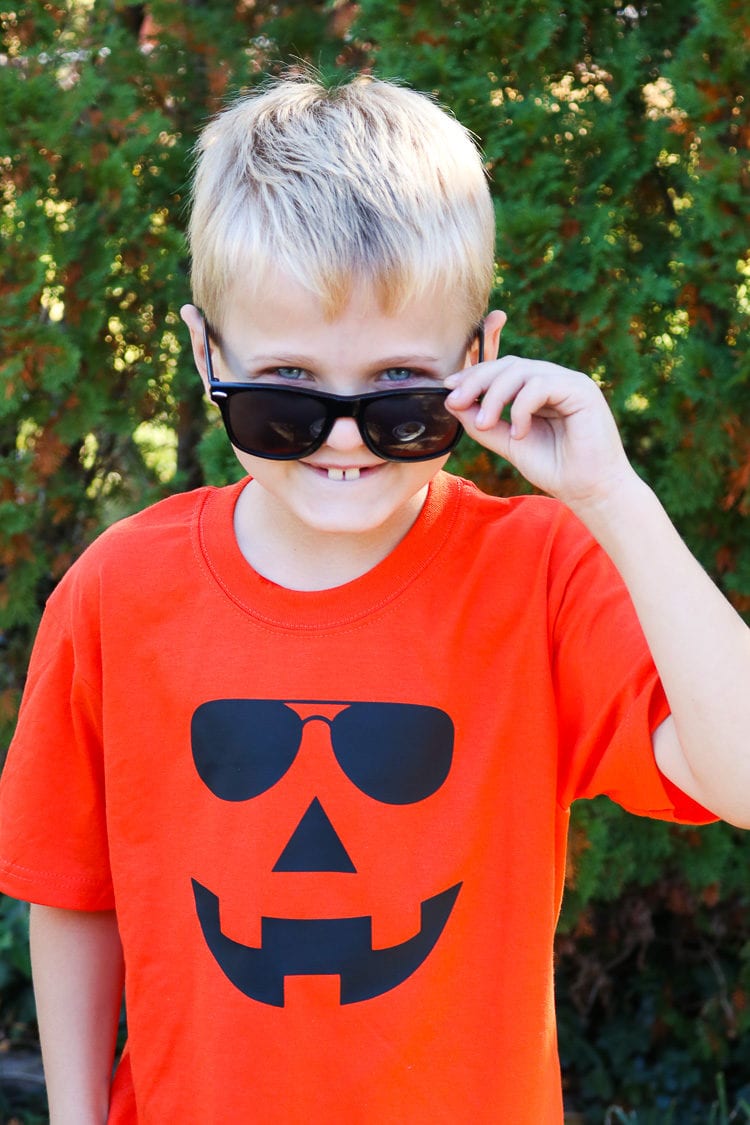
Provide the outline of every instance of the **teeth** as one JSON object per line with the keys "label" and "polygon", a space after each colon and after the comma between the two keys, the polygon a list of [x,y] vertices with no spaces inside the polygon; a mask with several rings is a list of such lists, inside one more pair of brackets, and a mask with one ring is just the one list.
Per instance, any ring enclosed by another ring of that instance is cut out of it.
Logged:
{"label": "teeth", "polygon": [[335,480],[355,480],[359,478],[360,472],[358,467],[344,469],[340,468],[328,468],[328,479]]}

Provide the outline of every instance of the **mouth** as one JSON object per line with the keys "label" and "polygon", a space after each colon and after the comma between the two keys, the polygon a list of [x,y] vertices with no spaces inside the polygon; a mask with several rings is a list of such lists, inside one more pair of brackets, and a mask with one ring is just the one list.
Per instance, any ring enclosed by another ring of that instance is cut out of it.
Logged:
{"label": "mouth", "polygon": [[349,481],[359,479],[360,475],[360,467],[347,468],[329,467],[327,470],[328,480],[344,480]]}
{"label": "mouth", "polygon": [[380,470],[387,463],[383,461],[375,464],[345,465],[340,465],[319,464],[313,461],[304,461],[298,462],[308,469],[313,471],[317,476],[325,480],[344,483],[364,480]]}
{"label": "mouth", "polygon": [[421,923],[419,931],[402,943],[382,949],[372,949],[372,920],[370,916],[323,919],[261,918],[261,948],[246,946],[225,936],[221,930],[219,898],[194,879],[193,888],[197,914],[207,946],[223,973],[236,988],[249,998],[276,1007],[284,1007],[284,978],[289,975],[340,976],[340,1004],[349,1004],[374,998],[398,986],[411,976],[427,958],[442,934],[461,888],[461,882],[421,902]]}

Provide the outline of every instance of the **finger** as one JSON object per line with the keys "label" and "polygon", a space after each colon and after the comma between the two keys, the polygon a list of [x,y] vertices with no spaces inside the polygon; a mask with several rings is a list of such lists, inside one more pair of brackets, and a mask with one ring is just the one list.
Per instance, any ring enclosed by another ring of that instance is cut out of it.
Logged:
{"label": "finger", "polygon": [[501,374],[490,383],[481,399],[475,421],[478,429],[491,429],[499,423],[506,408],[513,403],[525,385],[529,377],[529,362],[519,357],[506,357],[507,361]]}
{"label": "finger", "polygon": [[500,360],[484,362],[450,375],[444,381],[444,385],[453,391],[446,401],[449,408],[464,409],[481,398],[496,383],[503,379],[503,389],[506,385],[508,373],[516,364],[521,362],[517,357],[507,356]]}
{"label": "finger", "polygon": [[[474,377],[462,384],[446,401],[447,407],[463,421],[467,410],[472,406],[471,421],[479,430],[490,430],[500,422],[504,411],[513,401],[529,376],[529,362],[518,357],[505,357],[501,362],[492,364],[483,372],[477,371]],[[487,377],[491,371],[492,377]]]}
{"label": "finger", "polygon": [[539,416],[548,417],[569,418],[585,406],[585,402],[581,400],[581,391],[585,385],[580,381],[585,378],[587,391],[589,380],[585,377],[565,371],[556,372],[554,368],[548,372],[536,375],[522,386],[515,397],[511,407],[510,414],[514,439],[521,440],[530,432],[534,418]]}
{"label": "finger", "polygon": [[511,424],[503,419],[499,420],[489,432],[486,426],[481,427],[477,425],[476,419],[479,411],[479,405],[475,404],[460,413],[460,419],[462,426],[468,436],[509,460],[512,441]]}

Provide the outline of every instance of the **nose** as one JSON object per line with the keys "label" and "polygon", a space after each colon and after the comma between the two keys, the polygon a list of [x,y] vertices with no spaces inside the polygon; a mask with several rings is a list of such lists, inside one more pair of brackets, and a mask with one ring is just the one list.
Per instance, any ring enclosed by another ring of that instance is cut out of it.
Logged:
{"label": "nose", "polygon": [[345,847],[317,796],[310,804],[272,869],[276,872],[309,872],[318,871],[355,873],[356,869]]}
{"label": "nose", "polygon": [[361,448],[363,443],[357,422],[354,418],[342,417],[336,419],[325,443],[329,448],[344,451]]}

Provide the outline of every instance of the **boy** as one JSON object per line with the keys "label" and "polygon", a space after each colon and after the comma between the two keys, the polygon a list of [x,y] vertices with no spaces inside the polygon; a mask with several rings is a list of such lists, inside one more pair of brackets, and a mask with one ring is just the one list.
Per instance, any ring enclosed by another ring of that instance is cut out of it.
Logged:
{"label": "boy", "polygon": [[[480,158],[464,130],[425,97],[386,83],[359,81],[329,92],[303,80],[279,83],[237,103],[208,127],[201,140],[190,231],[195,305],[183,309],[201,379],[221,412],[246,478],[239,485],[174,497],[112,528],[77,562],[50,599],[35,651],[22,713],[2,783],[1,888],[32,903],[32,954],[52,1125],[187,1122],[497,1123],[551,1125],[563,1120],[553,1012],[552,943],[561,894],[570,801],[604,791],[637,813],[697,823],[717,815],[750,824],[749,632],[686,551],[652,493],[629,466],[602,395],[587,377],[546,362],[498,356],[504,313],[483,314],[492,278],[493,214]],[[553,498],[493,499],[442,471],[460,425]],[[109,1086],[124,963],[130,1043]]]}

